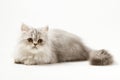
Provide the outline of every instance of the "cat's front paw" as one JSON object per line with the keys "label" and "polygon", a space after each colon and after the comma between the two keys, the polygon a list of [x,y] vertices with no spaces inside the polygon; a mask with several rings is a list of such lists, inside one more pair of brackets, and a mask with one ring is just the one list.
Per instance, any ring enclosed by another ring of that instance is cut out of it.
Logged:
{"label": "cat's front paw", "polygon": [[33,60],[28,60],[30,59],[24,61],[25,66],[26,65],[37,65],[37,63]]}
{"label": "cat's front paw", "polygon": [[14,62],[16,64],[23,64],[24,62],[17,59],[15,59]]}

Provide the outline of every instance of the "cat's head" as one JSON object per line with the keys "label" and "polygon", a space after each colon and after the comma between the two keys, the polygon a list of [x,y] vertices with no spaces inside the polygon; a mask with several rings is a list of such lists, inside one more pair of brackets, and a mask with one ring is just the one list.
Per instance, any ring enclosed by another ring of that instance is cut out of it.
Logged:
{"label": "cat's head", "polygon": [[28,26],[24,24],[22,24],[21,29],[22,35],[21,33],[20,41],[21,45],[25,47],[23,48],[33,51],[35,51],[41,48],[47,44],[48,37],[47,36],[48,30],[48,26],[40,28],[33,28]]}

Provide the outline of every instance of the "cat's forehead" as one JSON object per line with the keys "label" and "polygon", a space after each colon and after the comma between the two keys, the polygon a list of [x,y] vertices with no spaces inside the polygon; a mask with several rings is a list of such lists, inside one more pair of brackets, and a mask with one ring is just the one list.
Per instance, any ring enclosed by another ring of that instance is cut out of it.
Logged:
{"label": "cat's forehead", "polygon": [[30,33],[33,34],[37,34],[38,32],[38,30],[34,28],[35,29],[31,29]]}
{"label": "cat's forehead", "polygon": [[41,33],[38,29],[34,28],[35,29],[31,29],[31,31],[29,33],[29,37],[33,38],[35,40],[39,39],[41,37]]}
{"label": "cat's forehead", "polygon": [[32,35],[36,35],[39,34],[40,36],[41,33],[39,29],[34,28],[33,29],[32,28],[30,32]]}

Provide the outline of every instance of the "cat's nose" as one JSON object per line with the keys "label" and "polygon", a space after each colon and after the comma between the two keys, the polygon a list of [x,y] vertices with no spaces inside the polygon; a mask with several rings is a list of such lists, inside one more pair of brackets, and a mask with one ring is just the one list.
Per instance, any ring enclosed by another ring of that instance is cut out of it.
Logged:
{"label": "cat's nose", "polygon": [[38,45],[36,44],[38,43],[34,43],[34,46]]}

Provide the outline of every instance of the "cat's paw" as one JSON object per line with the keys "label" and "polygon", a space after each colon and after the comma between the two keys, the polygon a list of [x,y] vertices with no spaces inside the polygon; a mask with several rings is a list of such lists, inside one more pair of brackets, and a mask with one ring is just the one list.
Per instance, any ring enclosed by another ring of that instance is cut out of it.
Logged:
{"label": "cat's paw", "polygon": [[31,60],[27,59],[29,60],[25,60],[24,63],[26,65],[37,65],[37,63],[35,61]]}
{"label": "cat's paw", "polygon": [[92,53],[93,55],[90,60],[91,64],[94,65],[108,65],[113,63],[113,61],[112,57],[106,50],[102,49],[102,50],[95,51]]}
{"label": "cat's paw", "polygon": [[23,61],[21,61],[17,59],[15,59],[14,62],[16,64],[23,64]]}

